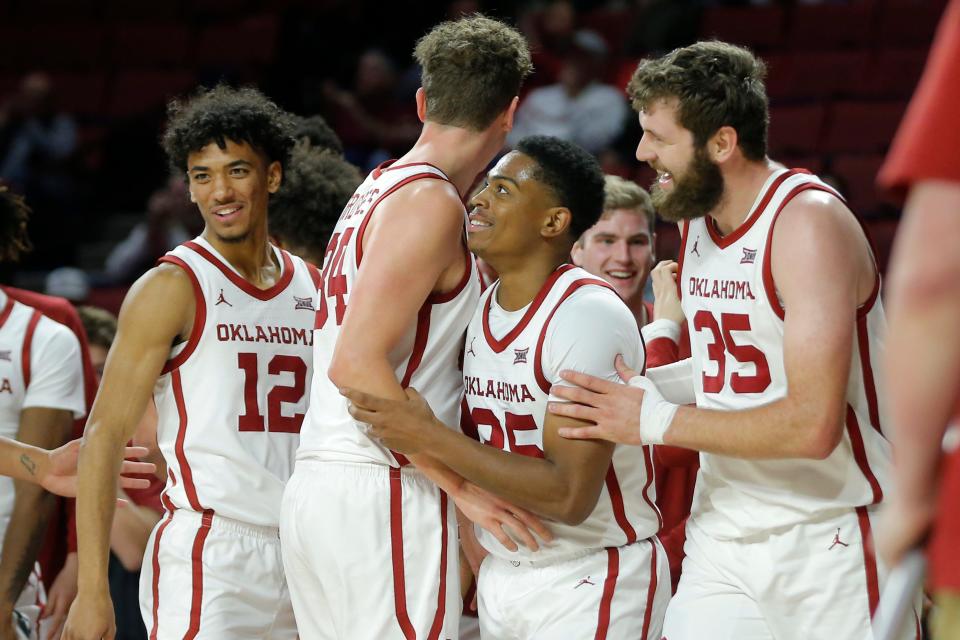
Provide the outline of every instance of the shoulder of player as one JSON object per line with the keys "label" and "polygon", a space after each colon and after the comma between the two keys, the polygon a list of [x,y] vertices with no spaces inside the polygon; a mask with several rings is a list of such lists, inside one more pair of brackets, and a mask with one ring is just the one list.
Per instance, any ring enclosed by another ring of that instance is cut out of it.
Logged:
{"label": "shoulder of player", "polygon": [[36,346],[46,349],[52,348],[56,350],[68,351],[74,348],[79,349],[79,341],[77,337],[71,329],[63,324],[42,314],[36,326],[33,342]]}
{"label": "shoulder of player", "polygon": [[774,259],[785,251],[793,255],[799,255],[805,252],[810,252],[809,257],[815,259],[825,246],[844,246],[858,234],[862,234],[859,224],[847,206],[836,196],[818,189],[809,189],[793,197],[783,208],[774,227],[773,240]]}
{"label": "shoulder of player", "polygon": [[457,225],[462,225],[464,208],[459,194],[453,184],[443,179],[420,179],[401,186],[380,204],[381,215],[385,209],[391,212],[390,217],[395,218],[415,217],[422,224],[424,220],[440,221],[444,219],[456,221]]}
{"label": "shoulder of player", "polygon": [[155,326],[168,323],[179,326],[192,319],[195,306],[193,276],[178,264],[162,263],[145,272],[131,287],[124,300],[119,317],[120,328],[130,322],[139,322],[149,318],[151,323]]}
{"label": "shoulder of player", "polygon": [[555,326],[562,324],[572,324],[577,326],[604,327],[612,328],[622,324],[626,326],[636,328],[636,322],[629,309],[616,293],[607,287],[600,284],[591,283],[578,288],[562,301],[557,308],[551,323]]}

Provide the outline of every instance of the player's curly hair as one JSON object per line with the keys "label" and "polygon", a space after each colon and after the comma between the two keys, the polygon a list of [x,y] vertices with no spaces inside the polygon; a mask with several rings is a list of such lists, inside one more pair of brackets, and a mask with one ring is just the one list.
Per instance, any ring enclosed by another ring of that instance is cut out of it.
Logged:
{"label": "player's curly hair", "polygon": [[11,191],[5,186],[0,186],[0,261],[7,262],[17,262],[22,254],[29,252],[32,248],[27,229],[27,223],[32,211],[22,196]]}
{"label": "player's curly hair", "polygon": [[339,156],[328,150],[319,149],[299,142],[292,153],[283,184],[279,190],[270,200],[268,217],[270,234],[309,262],[320,266],[330,236],[343,209],[362,180],[358,170]]}
{"label": "player's curly hair", "polygon": [[537,163],[536,179],[548,186],[555,195],[559,205],[568,208],[572,214],[569,232],[571,243],[577,239],[597,221],[603,209],[605,180],[603,172],[596,158],[578,145],[558,138],[547,136],[529,136],[520,140],[514,149],[533,159]]}
{"label": "player's curly hair", "polygon": [[188,156],[214,141],[223,150],[227,140],[246,143],[266,156],[268,162],[278,161],[285,166],[294,143],[292,116],[284,111],[260,92],[250,87],[235,88],[220,83],[212,89],[201,89],[187,100],[173,100],[167,105],[168,125],[162,137],[162,144],[173,172],[180,174],[186,170]]}
{"label": "player's curly hair", "polygon": [[315,148],[328,150],[338,155],[343,155],[343,145],[341,140],[321,115],[301,116],[294,115],[294,136],[298,141],[307,140],[310,145]]}
{"label": "player's curly hair", "polygon": [[702,147],[721,126],[730,126],[738,132],[738,144],[747,158],[755,161],[762,160],[767,153],[768,100],[764,83],[766,65],[747,49],[718,41],[705,41],[677,49],[659,58],[641,60],[626,89],[635,109],[641,110],[656,100],[676,98],[679,104],[678,117],[680,125],[691,131],[698,147]]}
{"label": "player's curly hair", "polygon": [[426,119],[437,123],[479,131],[486,129],[509,105],[513,98],[518,95],[522,82],[534,70],[526,40],[516,29],[496,20],[476,14],[468,17],[439,24],[417,42],[414,55],[422,70],[422,84],[426,98]]}

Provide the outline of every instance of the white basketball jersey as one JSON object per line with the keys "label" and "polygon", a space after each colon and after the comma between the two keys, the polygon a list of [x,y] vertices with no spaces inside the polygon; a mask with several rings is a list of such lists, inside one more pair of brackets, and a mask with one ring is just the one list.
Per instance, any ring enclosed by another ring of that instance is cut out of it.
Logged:
{"label": "white basketball jersey", "polygon": [[[464,365],[465,406],[461,423],[463,431],[487,445],[517,454],[543,458],[543,431],[551,385],[560,381],[559,370],[553,363],[562,362],[563,355],[551,340],[550,323],[562,306],[564,322],[598,312],[595,296],[612,296],[620,306],[624,304],[608,284],[576,266],[564,265],[555,271],[516,323],[503,325],[494,315],[509,315],[494,303],[499,283],[485,290],[468,329]],[[660,528],[660,515],[655,505],[651,447],[617,446],[596,506],[584,522],[575,526],[554,522],[547,523],[556,538],[535,553],[522,546],[515,553],[508,550],[486,531],[476,526],[478,540],[494,555],[511,560],[540,560],[571,556],[590,548],[617,547],[654,535]],[[644,355],[635,320],[624,305],[623,316],[636,338],[629,344],[623,344],[620,351],[628,361],[642,370]],[[611,317],[602,320],[610,327],[621,318]],[[615,354],[610,354],[610,369]]]}
{"label": "white basketball jersey", "polygon": [[[371,462],[396,466],[405,461],[365,435],[362,425],[349,416],[347,402],[326,374],[331,363],[343,319],[362,259],[362,243],[364,231],[378,205],[393,192],[410,182],[428,179],[449,180],[442,171],[427,163],[380,166],[368,176],[348,202],[334,231],[325,255],[315,328],[314,358],[319,375],[315,376],[312,384],[311,407],[304,424],[298,458],[308,457],[345,462]],[[450,293],[430,295],[421,308],[415,326],[411,326],[389,357],[397,378],[404,387],[414,386],[429,403],[437,417],[447,425],[456,425],[462,391],[460,365],[465,329],[475,309],[481,288],[479,275],[474,259],[464,245],[464,258],[467,264],[463,278]]]}
{"label": "white basketball jersey", "polygon": [[[813,188],[839,197],[833,189],[804,170],[775,170],[759,193],[749,218],[731,234],[721,237],[707,217],[686,222],[682,233],[678,284],[691,338],[695,389],[698,408],[738,410],[761,406],[786,396],[787,384],[783,355],[784,311],[773,281],[771,265],[772,230],[778,214],[795,195]],[[736,538],[796,523],[828,510],[879,503],[886,488],[891,450],[880,429],[886,418],[877,399],[884,396],[874,364],[882,355],[885,321],[879,295],[879,280],[868,302],[859,310],[846,397],[847,407],[843,439],[827,459],[748,460],[703,453],[691,512],[701,527],[716,538]]]}
{"label": "white basketball jersey", "polygon": [[259,526],[278,526],[280,505],[284,484],[292,472],[301,425],[308,406],[308,387],[312,373],[312,329],[316,298],[316,270],[297,257],[271,246],[283,270],[273,287],[262,291],[245,280],[208,242],[199,237],[172,250],[160,260],[183,267],[193,282],[196,304],[194,326],[188,341],[174,348],[153,390],[159,416],[157,431],[158,443],[168,466],[168,480],[163,500],[166,507],[210,512]]}
{"label": "white basketball jersey", "polygon": [[[4,292],[0,292],[0,436],[17,440],[23,408],[37,407],[70,410],[76,418],[85,414],[79,342],[68,328],[42,315],[40,311],[15,301]],[[15,488],[13,478],[0,476],[0,543],[1,547],[14,508]]]}

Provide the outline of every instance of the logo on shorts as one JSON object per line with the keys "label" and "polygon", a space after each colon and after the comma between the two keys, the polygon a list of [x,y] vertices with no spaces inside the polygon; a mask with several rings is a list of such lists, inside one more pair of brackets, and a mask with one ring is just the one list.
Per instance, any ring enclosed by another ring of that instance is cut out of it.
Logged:
{"label": "logo on shorts", "polygon": [[831,550],[838,545],[845,547],[849,546],[848,544],[840,540],[840,528],[837,528],[835,536],[832,543],[828,549]]}
{"label": "logo on shorts", "polygon": [[586,577],[586,578],[580,580],[574,588],[575,589],[576,589],[584,585],[588,585],[595,586],[595,583],[590,580],[591,575]]}
{"label": "logo on shorts", "polygon": [[315,310],[312,301],[312,297],[303,298],[294,296],[295,302],[295,310],[303,309],[313,311]]}
{"label": "logo on shorts", "polygon": [[232,307],[233,305],[226,300],[223,289],[221,287],[219,296],[215,304],[215,306],[222,304],[226,304]]}
{"label": "logo on shorts", "polygon": [[466,353],[475,357],[476,357],[476,354],[473,348],[474,343],[476,338],[476,336],[472,337],[471,342],[468,349]]}
{"label": "logo on shorts", "polygon": [[751,249],[743,248],[743,255],[740,261],[740,264],[753,264],[755,261],[757,250],[755,249]]}
{"label": "logo on shorts", "polygon": [[529,347],[524,349],[514,349],[515,355],[514,364],[527,363],[527,358]]}
{"label": "logo on shorts", "polygon": [[11,351],[9,350],[3,350],[1,351],[0,352],[0,360],[8,361],[8,362],[12,360],[11,355]]}

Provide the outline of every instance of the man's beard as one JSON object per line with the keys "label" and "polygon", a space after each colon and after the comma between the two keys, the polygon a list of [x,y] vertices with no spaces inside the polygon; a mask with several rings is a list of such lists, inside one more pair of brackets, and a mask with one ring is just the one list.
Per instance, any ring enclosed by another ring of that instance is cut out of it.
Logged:
{"label": "man's beard", "polygon": [[673,222],[693,219],[705,216],[718,205],[722,197],[724,189],[723,177],[718,167],[708,156],[704,146],[695,150],[693,159],[683,177],[675,181],[672,190],[664,190],[655,182],[651,189],[651,198],[657,214],[664,219]]}

